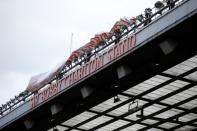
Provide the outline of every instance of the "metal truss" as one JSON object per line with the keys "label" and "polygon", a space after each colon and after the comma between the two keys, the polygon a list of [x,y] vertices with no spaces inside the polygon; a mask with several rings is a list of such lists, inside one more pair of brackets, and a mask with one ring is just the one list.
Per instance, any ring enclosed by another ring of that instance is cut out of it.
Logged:
{"label": "metal truss", "polygon": [[[112,98],[82,113],[77,116],[70,119],[60,124],[59,127],[66,127],[65,131],[76,130],[112,130],[116,131],[123,130],[137,130],[141,131],[150,130],[175,130],[179,129],[188,130],[193,130],[197,129],[197,56],[195,56],[159,74],[123,92],[119,92],[118,96],[120,97],[121,101],[117,103],[113,103],[113,98]],[[131,108],[128,106],[132,104],[136,104]],[[89,114],[88,117],[85,115]]]}

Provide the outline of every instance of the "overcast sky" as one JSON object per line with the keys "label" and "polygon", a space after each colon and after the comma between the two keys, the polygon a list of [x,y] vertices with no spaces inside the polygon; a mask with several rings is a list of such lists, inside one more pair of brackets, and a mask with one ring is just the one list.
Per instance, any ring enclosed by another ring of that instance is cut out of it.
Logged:
{"label": "overcast sky", "polygon": [[0,105],[4,103],[19,93],[25,90],[31,76],[44,72],[49,70],[61,61],[66,60],[69,55],[70,49],[71,34],[73,31],[73,41],[72,50],[76,49],[85,44],[97,33],[103,31],[109,31],[115,22],[124,16],[129,17],[135,16],[144,12],[145,7],[152,7],[157,0],[0,0]]}

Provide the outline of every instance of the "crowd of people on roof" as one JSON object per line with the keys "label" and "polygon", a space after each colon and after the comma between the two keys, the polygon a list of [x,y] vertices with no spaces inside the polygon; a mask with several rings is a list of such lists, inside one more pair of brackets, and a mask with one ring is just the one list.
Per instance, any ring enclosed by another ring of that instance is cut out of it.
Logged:
{"label": "crowd of people on roof", "polygon": [[[66,67],[72,67],[72,63],[74,63],[78,61],[78,60],[85,59],[87,63],[88,60],[89,62],[89,57],[90,57],[92,52],[95,51],[96,51],[101,47],[105,45],[111,40],[115,37],[114,42],[117,43],[119,42],[121,36],[124,32],[129,30],[129,28],[133,28],[135,32],[135,28],[137,24],[137,23],[144,22],[144,27],[152,21],[151,18],[153,14],[151,8],[146,8],[144,12],[144,14],[141,14],[135,17],[127,18],[126,17],[122,18],[118,21],[117,20],[111,29],[110,32],[103,32],[99,34],[96,34],[93,38],[92,37],[88,43],[76,50],[72,52],[66,62]],[[169,5],[169,9],[173,8],[175,5],[174,0],[165,0],[161,1],[157,1],[154,6],[158,9],[162,9],[160,8],[164,7],[164,3],[166,3],[166,5]]]}
{"label": "crowd of people on roof", "polygon": [[[92,38],[90,40],[88,43],[76,50],[72,52],[70,56],[69,57],[66,62],[66,66],[69,67],[74,63],[80,59],[84,58],[86,61],[87,62],[90,55],[91,55],[92,51],[96,51],[101,47],[108,44],[107,43],[111,40],[112,42],[114,37],[115,43],[118,43],[122,34],[126,31],[128,31],[129,26],[131,28],[136,26],[137,18],[136,20],[136,17],[129,18],[131,19],[124,17],[126,18],[121,18],[119,21],[115,22],[115,23],[111,29],[110,32],[104,32],[97,34]],[[141,14],[141,17],[139,17],[139,20],[142,21],[144,17]]]}

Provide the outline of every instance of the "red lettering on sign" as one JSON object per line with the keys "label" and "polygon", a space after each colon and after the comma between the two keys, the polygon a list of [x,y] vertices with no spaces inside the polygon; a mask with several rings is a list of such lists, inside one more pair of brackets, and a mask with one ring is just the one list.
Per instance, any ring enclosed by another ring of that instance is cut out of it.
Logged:
{"label": "red lettering on sign", "polygon": [[[63,88],[66,88],[66,77],[63,78],[60,80],[60,88],[64,89]],[[61,87],[61,86],[63,86]],[[62,88],[62,87],[64,87]]]}
{"label": "red lettering on sign", "polygon": [[88,65],[89,71],[89,75],[92,71],[92,60],[91,60]]}
{"label": "red lettering on sign", "polygon": [[91,62],[91,72],[94,72],[96,69],[96,59],[93,59]]}
{"label": "red lettering on sign", "polygon": [[73,79],[75,83],[77,80],[78,80],[77,75],[77,70],[73,72],[73,76],[74,78]]}
{"label": "red lettering on sign", "polygon": [[80,68],[82,68],[81,73],[81,78],[85,77],[85,65],[84,65]]}
{"label": "red lettering on sign", "polygon": [[81,69],[83,68],[79,68],[77,71],[77,80],[80,80],[81,78]]}
{"label": "red lettering on sign", "polygon": [[90,71],[90,65],[89,67],[90,63],[91,62],[87,62],[85,70],[86,74],[85,73],[86,76],[89,75]]}
{"label": "red lettering on sign", "polygon": [[68,87],[70,82],[70,75],[67,75],[66,78],[66,82],[65,80],[66,84],[65,82],[66,86],[67,87]]}
{"label": "red lettering on sign", "polygon": [[36,106],[37,104],[38,106],[39,100],[39,95],[41,94],[37,94],[36,96],[35,94],[33,98],[31,98],[31,104],[32,108]]}
{"label": "red lettering on sign", "polygon": [[122,55],[124,53],[123,42],[120,42],[119,45],[119,54]]}
{"label": "red lettering on sign", "polygon": [[119,55],[120,57],[120,47],[118,43],[114,48],[114,56],[116,59]]}
{"label": "red lettering on sign", "polygon": [[71,73],[64,76],[64,78],[59,81],[57,81],[51,85],[50,86],[50,87],[38,94],[33,96],[30,100],[30,103],[32,108],[36,106],[40,103],[46,100],[59,92],[61,86],[61,82],[63,84],[62,87],[63,85],[62,89],[68,87],[74,83],[80,80],[96,70],[102,67],[103,65],[108,63],[122,55],[133,48],[135,45],[136,39],[135,35],[133,35],[116,44],[101,55],[100,55],[83,65],[78,69]]}
{"label": "red lettering on sign", "polygon": [[128,40],[129,45],[129,49],[132,49],[135,45],[135,36],[131,36],[133,37],[129,37]]}
{"label": "red lettering on sign", "polygon": [[42,101],[46,100],[46,99],[48,95],[48,90],[44,90],[41,94],[41,99]]}
{"label": "red lettering on sign", "polygon": [[72,71],[69,75],[69,81],[68,85],[69,87],[72,83]]}
{"label": "red lettering on sign", "polygon": [[52,91],[51,95],[53,95],[57,93],[58,91],[59,93],[59,89],[60,85],[59,87],[59,82],[54,83],[52,86],[52,88],[51,93]]}
{"label": "red lettering on sign", "polygon": [[98,56],[96,59],[96,65],[97,69],[103,66],[103,56]]}
{"label": "red lettering on sign", "polygon": [[83,65],[80,69],[80,79],[83,78],[83,74],[84,70]]}
{"label": "red lettering on sign", "polygon": [[60,81],[59,81],[55,83],[50,86],[50,87],[38,94],[33,96],[30,101],[31,102],[31,106],[32,108],[36,106],[40,103],[46,100],[54,95],[59,92],[60,85],[59,87],[59,85]]}
{"label": "red lettering on sign", "polygon": [[112,59],[113,61],[113,48],[112,48],[108,50],[107,53],[107,63],[109,63]]}

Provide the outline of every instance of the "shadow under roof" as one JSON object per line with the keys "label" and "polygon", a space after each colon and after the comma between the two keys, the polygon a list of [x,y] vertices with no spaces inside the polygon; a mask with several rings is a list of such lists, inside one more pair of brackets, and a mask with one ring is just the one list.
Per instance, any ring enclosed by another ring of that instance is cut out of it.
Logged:
{"label": "shadow under roof", "polygon": [[197,129],[197,55],[193,57],[158,74],[153,77],[138,84],[125,91],[118,94],[119,101],[114,104],[114,97],[111,98],[93,107],[70,119],[56,126],[60,131],[77,131],[96,130],[109,131],[113,130],[116,131],[120,130],[127,131],[133,131],[137,130],[141,131],[150,130],[158,131],[165,130],[175,130],[179,131],[186,130],[193,130]]}

